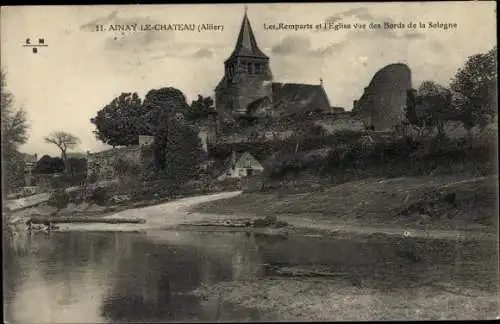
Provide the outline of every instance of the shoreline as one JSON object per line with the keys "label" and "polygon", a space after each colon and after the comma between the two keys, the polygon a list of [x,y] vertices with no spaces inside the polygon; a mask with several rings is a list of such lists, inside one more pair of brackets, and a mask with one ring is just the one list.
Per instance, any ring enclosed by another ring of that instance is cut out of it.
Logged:
{"label": "shoreline", "polygon": [[[442,224],[438,221],[420,226],[414,223],[404,223],[354,217],[339,217],[334,213],[327,218],[323,215],[314,211],[308,212],[300,210],[288,213],[266,211],[266,204],[273,204],[273,197],[266,197],[269,201],[262,201],[260,205],[264,207],[261,213],[243,208],[252,200],[252,195],[238,191],[232,191],[177,198],[172,198],[104,206],[91,206],[91,209],[76,210],[76,206],[52,216],[37,214],[37,208],[33,208],[31,216],[28,211],[18,212],[18,221],[24,222],[30,218],[48,218],[56,221],[61,218],[66,218],[69,222],[59,224],[62,231],[78,230],[99,231],[129,231],[164,230],[219,232],[251,232],[272,235],[299,235],[348,238],[354,234],[369,237],[375,235],[404,236],[409,237],[459,240],[466,239],[495,240],[497,233],[495,229],[481,224],[458,222]],[[287,225],[279,228],[272,226],[244,226],[242,222],[260,220],[271,215]],[[96,221],[85,225],[80,222],[70,223],[73,217],[77,219],[81,218],[96,219]],[[102,224],[113,223],[113,219],[134,222],[145,222],[141,224]],[[243,201],[243,207],[239,208],[229,205],[234,201]],[[355,192],[361,190],[358,183],[354,182],[354,186]],[[399,179],[388,179],[383,182],[403,181]],[[289,196],[293,199],[300,198],[303,194]],[[467,182],[477,182],[479,179],[467,179]],[[369,198],[377,200],[378,194]],[[239,226],[231,226],[239,222]],[[450,184],[445,182],[441,186]],[[337,189],[333,187],[326,190]]]}

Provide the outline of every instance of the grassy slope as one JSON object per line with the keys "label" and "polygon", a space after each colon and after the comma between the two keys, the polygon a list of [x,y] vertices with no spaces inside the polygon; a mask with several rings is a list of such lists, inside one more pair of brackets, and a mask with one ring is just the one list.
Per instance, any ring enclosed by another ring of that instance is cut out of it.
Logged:
{"label": "grassy slope", "polygon": [[[256,215],[260,216],[271,215],[284,215],[305,216],[315,219],[327,219],[378,224],[398,224],[419,223],[434,224],[438,228],[453,228],[474,225],[485,225],[496,229],[496,216],[498,177],[475,178],[459,177],[426,177],[424,178],[403,178],[379,180],[375,179],[368,179],[346,183],[336,186],[324,186],[320,190],[285,194],[278,192],[247,193],[230,199],[211,202],[197,206],[194,211],[227,214]],[[448,203],[442,198],[448,194],[456,194],[456,207]]]}

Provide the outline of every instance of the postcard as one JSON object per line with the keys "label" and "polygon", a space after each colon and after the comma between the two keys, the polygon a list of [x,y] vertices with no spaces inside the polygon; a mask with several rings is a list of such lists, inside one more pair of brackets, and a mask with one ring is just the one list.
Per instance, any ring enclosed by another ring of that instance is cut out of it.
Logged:
{"label": "postcard", "polygon": [[499,319],[498,188],[498,127],[496,3],[491,1],[451,2],[408,3],[291,3],[53,6],[1,6],[2,189],[4,317],[8,323],[210,322],[430,320]]}

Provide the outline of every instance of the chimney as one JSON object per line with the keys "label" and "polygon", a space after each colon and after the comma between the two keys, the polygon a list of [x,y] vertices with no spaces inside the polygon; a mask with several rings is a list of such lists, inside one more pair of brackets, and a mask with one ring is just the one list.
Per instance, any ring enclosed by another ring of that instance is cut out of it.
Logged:
{"label": "chimney", "polygon": [[323,86],[323,80],[324,79],[320,78],[320,85]]}

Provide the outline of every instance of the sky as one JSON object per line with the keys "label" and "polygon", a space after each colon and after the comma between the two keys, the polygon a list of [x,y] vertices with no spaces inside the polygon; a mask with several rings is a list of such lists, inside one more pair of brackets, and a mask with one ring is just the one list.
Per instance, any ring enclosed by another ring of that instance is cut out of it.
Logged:
{"label": "sky", "polygon": [[[148,90],[174,86],[184,93],[189,103],[200,94],[213,97],[215,87],[223,74],[223,62],[233,51],[245,9],[243,4],[222,4],[196,5],[179,5],[23,6],[1,7],[1,65],[6,74],[7,89],[14,95],[16,107],[24,107],[28,114],[29,138],[20,151],[29,153],[60,155],[55,146],[44,142],[44,137],[54,131],[67,131],[79,137],[81,142],[74,152],[98,151],[108,148],[95,138],[90,118],[122,92],[137,92],[143,99]],[[496,45],[496,2],[465,2],[385,3],[313,3],[248,4],[248,16],[260,49],[268,55],[275,82],[318,84],[322,78],[331,104],[351,110],[353,101],[359,98],[375,73],[387,64],[404,62],[411,68],[414,88],[427,79],[446,85],[470,55],[487,52]],[[137,24],[137,26],[179,24],[219,24],[223,29],[208,31],[175,31],[171,30],[131,31],[113,31],[109,26]],[[280,30],[264,28],[270,25],[287,24],[316,25],[324,22],[350,24],[351,28],[324,30]],[[48,46],[40,48],[37,54],[22,46],[28,37],[34,44],[41,37]],[[405,29],[370,28],[370,23],[381,24],[385,23],[404,23]],[[457,24],[455,28],[429,28],[429,22]],[[407,28],[408,23],[423,23],[427,28]],[[97,24],[103,25],[106,31],[96,31]],[[353,24],[366,25],[365,29],[355,29]]]}

